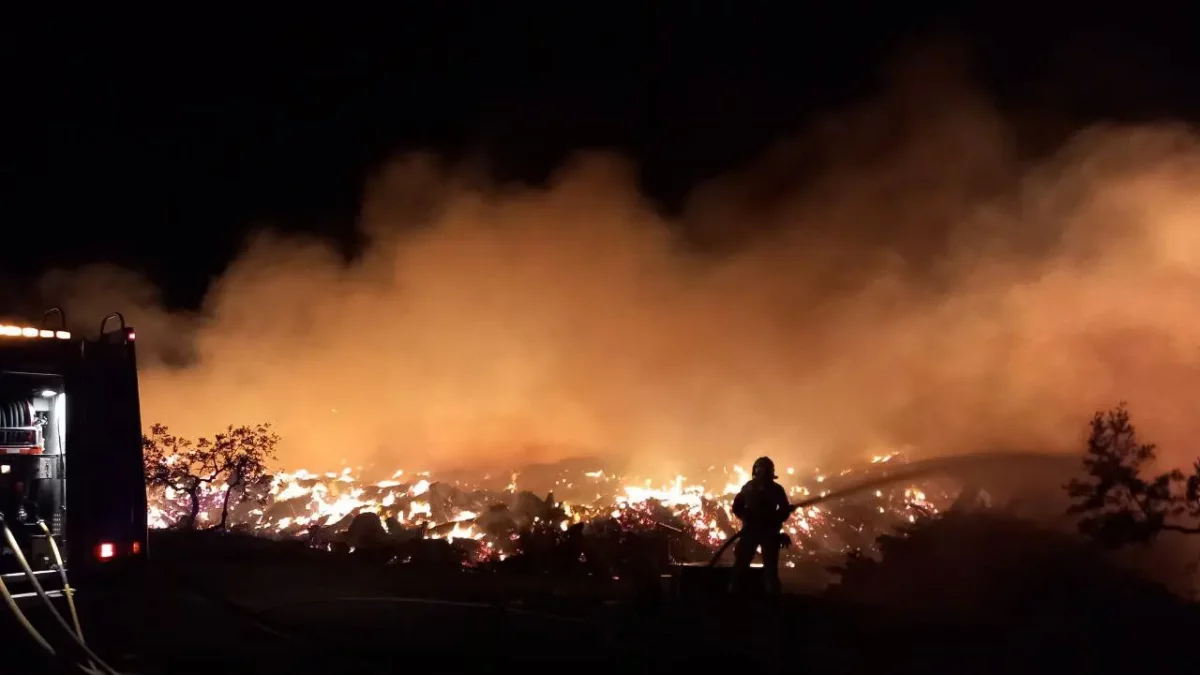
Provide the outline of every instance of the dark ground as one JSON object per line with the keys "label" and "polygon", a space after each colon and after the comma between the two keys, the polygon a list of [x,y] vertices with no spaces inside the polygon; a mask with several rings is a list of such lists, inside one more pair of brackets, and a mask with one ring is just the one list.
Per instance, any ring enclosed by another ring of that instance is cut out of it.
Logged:
{"label": "dark ground", "polygon": [[[807,597],[792,596],[771,607],[759,602],[731,603],[727,598],[685,599],[636,591],[628,581],[563,580],[484,573],[404,570],[303,550],[232,550],[152,542],[152,563],[140,584],[84,588],[79,596],[85,634],[90,644],[123,673],[398,673],[413,670],[497,672],[532,666],[556,669],[595,665],[617,672],[718,672],[736,666],[830,673],[897,672],[1078,672],[1174,660],[1170,635],[1195,636],[1194,618],[1162,617],[1162,625],[1121,625],[1099,629],[1075,622],[1046,625],[988,625],[987,618],[968,622],[947,618],[932,623]],[[33,647],[15,627],[0,623],[0,643],[11,658],[17,648],[26,659]],[[21,667],[0,672],[39,673],[37,661],[24,661]],[[33,613],[35,622],[52,634],[45,611]]]}

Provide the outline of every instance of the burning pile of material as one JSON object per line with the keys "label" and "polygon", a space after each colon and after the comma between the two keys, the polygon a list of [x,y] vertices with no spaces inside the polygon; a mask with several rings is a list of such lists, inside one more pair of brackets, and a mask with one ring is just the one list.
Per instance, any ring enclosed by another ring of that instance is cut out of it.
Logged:
{"label": "burning pile of material", "polygon": [[[386,548],[407,542],[438,540],[448,543],[466,565],[500,561],[536,545],[535,536],[596,538],[655,533],[668,542],[670,558],[678,563],[704,561],[739,528],[730,508],[734,497],[749,475],[740,467],[727,468],[714,467],[697,482],[679,476],[668,484],[655,486],[650,480],[635,481],[602,471],[561,470],[551,486],[529,486],[552,491],[544,497],[517,486],[517,473],[506,486],[487,487],[456,481],[438,481],[426,471],[411,475],[398,470],[391,479],[374,483],[360,481],[349,468],[340,473],[315,474],[303,470],[277,473],[268,489],[232,508],[230,526],[272,538],[306,538],[315,547],[347,552]],[[795,544],[784,556],[785,564],[793,565],[801,559],[873,548],[876,538],[901,523],[937,512],[951,501],[947,486],[924,480],[798,511],[785,525]],[[816,470],[807,476],[787,468],[780,481],[796,501],[830,492],[886,470],[897,455],[877,456],[868,464],[827,475]],[[185,520],[190,508],[187,496],[166,490],[151,494],[150,526],[164,529]],[[219,521],[223,486],[216,486],[201,499],[199,525]]]}

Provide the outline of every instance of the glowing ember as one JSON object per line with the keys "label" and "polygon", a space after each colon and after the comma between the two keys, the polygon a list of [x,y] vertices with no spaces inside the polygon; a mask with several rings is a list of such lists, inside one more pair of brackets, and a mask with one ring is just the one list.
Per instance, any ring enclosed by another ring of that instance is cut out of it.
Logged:
{"label": "glowing ember", "polygon": [[[565,532],[573,526],[630,531],[663,530],[689,545],[671,553],[676,560],[703,558],[737,531],[737,522],[730,513],[733,497],[748,477],[743,467],[713,468],[697,481],[681,475],[664,484],[613,475],[601,469],[561,475],[553,484],[561,494],[541,498],[517,488],[518,474],[513,474],[505,488],[489,490],[437,480],[426,472],[411,474],[398,470],[391,479],[370,483],[359,480],[351,470],[320,475],[304,470],[277,473],[267,492],[239,505],[232,513],[233,527],[276,538],[308,537],[315,547],[329,548],[329,541],[344,540],[358,516],[374,513],[384,535],[440,539],[459,544],[475,542],[469,563],[501,558],[512,553],[518,530],[543,527]],[[789,564],[804,556],[871,549],[877,536],[949,502],[949,494],[935,485],[898,485],[894,488],[798,511],[784,527],[796,545],[784,555]],[[894,455],[876,456],[860,470],[849,468],[836,472],[786,470],[781,482],[796,501],[849,484],[892,459]],[[156,529],[177,524],[189,511],[187,496],[161,489],[151,494],[150,523]],[[201,498],[200,522],[218,522],[223,486],[216,485]]]}

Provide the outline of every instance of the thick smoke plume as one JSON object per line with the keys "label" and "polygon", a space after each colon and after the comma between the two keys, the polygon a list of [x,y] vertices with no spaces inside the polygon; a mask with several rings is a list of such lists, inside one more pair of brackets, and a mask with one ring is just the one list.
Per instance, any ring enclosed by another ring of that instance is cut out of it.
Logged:
{"label": "thick smoke plume", "polygon": [[326,242],[262,232],[214,284],[199,316],[170,316],[155,308],[153,288],[114,270],[61,273],[47,280],[47,294],[69,295],[74,316],[122,307],[139,330],[144,417],[187,433],[210,433],[230,423],[274,422],[283,437],[282,462],[290,467],[334,468],[342,462],[417,469],[456,466],[503,467],[580,455],[603,455],[653,472],[745,460],[762,453],[809,464],[907,445],[926,455],[999,449],[1076,451],[1089,414],[1126,398],[1143,429],[1172,463],[1192,454],[1190,405],[1200,392],[1200,137],[1175,125],[1083,129],[1051,157],[1032,162],[1017,157],[1006,120],[956,70],[920,63],[898,72],[882,99],[839,112],[773,149],[756,165],[697,188],[682,217],[668,221],[636,191],[636,167],[611,155],[584,154],[563,166],[545,188],[492,184],[423,156],[400,158],[370,182],[360,224],[370,243],[362,257],[349,264]]}

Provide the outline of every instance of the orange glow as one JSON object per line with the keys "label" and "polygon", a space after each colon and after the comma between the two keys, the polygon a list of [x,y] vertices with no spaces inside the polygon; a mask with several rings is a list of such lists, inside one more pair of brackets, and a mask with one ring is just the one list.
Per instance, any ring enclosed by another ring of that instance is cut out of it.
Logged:
{"label": "orange glow", "polygon": [[39,338],[47,338],[70,339],[71,335],[66,331],[52,331],[25,326],[11,325],[0,325],[0,336],[11,337]]}
{"label": "orange glow", "polygon": [[200,313],[169,313],[147,281],[110,265],[58,272],[42,280],[46,295],[64,300],[70,317],[99,317],[117,307],[138,330],[144,423],[162,422],[186,436],[208,435],[230,424],[271,422],[281,436],[280,465],[321,471],[364,465],[386,474],[398,466],[505,468],[581,455],[598,455],[639,475],[668,476],[691,465],[747,463],[763,453],[799,467],[897,446],[928,456],[998,449],[1076,451],[1091,413],[1128,399],[1141,428],[1170,463],[1194,453],[1192,401],[1200,394],[1200,163],[1200,137],[1191,129],[1168,123],[1083,129],[1044,158],[1018,156],[1013,125],[947,57],[905,63],[880,97],[830,115],[769,150],[756,163],[695,188],[679,215],[664,215],[638,193],[636,166],[595,152],[571,159],[541,189],[497,184],[424,155],[397,158],[369,181],[359,219],[365,249],[351,261],[328,240],[261,231],[212,285]]}

